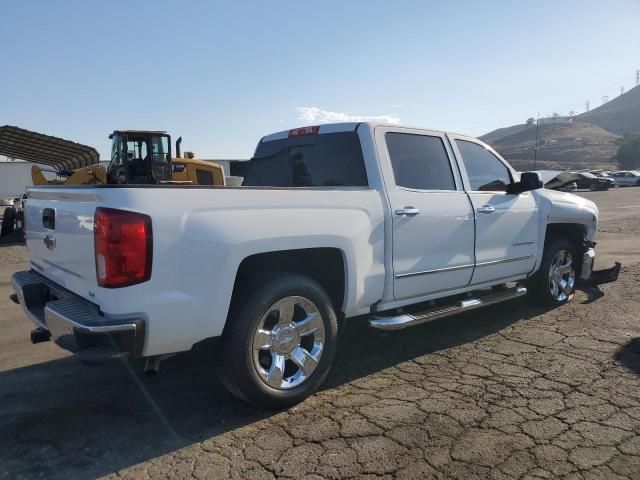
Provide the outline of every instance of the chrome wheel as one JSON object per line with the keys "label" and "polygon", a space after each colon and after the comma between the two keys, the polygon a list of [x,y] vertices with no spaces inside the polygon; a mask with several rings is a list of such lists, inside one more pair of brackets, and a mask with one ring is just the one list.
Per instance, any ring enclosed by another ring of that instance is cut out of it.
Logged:
{"label": "chrome wheel", "polygon": [[299,385],[309,378],[318,366],[324,348],[325,338],[325,327],[319,310],[310,300],[299,296],[289,296],[278,301],[268,308],[259,321],[253,339],[253,364],[260,378],[269,386],[276,389],[290,389]]}
{"label": "chrome wheel", "polygon": [[562,302],[568,299],[572,293],[575,283],[575,269],[573,263],[573,256],[571,252],[565,249],[558,251],[554,257],[549,270],[549,291],[551,296],[555,301]]}

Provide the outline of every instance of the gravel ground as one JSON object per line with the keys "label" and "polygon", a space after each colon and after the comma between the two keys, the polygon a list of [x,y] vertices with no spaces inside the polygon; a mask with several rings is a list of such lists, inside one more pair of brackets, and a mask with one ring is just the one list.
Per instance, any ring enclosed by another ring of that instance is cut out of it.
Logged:
{"label": "gravel ground", "polygon": [[[618,283],[578,292],[573,303],[550,311],[531,307],[524,299],[390,334],[369,330],[362,322],[351,323],[342,340],[336,364],[325,389],[296,407],[282,412],[261,412],[232,399],[215,377],[215,343],[163,362],[160,377],[143,380],[124,364],[98,368],[83,366],[50,343],[28,345],[29,326],[17,306],[0,301],[0,468],[0,478],[233,478],[494,478],[640,479],[640,295],[639,188],[587,193],[601,208],[603,233],[599,237],[600,266],[621,254],[626,262]],[[23,247],[0,247],[0,295],[6,298],[10,272],[25,265]]]}

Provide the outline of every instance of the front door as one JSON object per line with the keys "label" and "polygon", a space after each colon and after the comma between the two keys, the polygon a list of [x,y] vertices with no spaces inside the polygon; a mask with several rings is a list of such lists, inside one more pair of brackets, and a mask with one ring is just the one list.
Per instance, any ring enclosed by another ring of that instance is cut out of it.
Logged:
{"label": "front door", "polygon": [[392,217],[392,250],[394,278],[394,296],[397,301],[464,287],[469,283],[473,271],[474,227],[473,213],[469,199],[463,190],[460,177],[452,162],[452,156],[444,134],[404,128],[378,127],[376,131],[377,142],[382,159],[383,168]]}
{"label": "front door", "polygon": [[513,180],[511,171],[496,154],[482,144],[472,139],[451,135],[457,156],[462,159],[461,167],[466,173],[467,183],[466,187],[475,212],[476,226],[475,258],[476,264],[471,283],[478,284],[525,275],[532,271],[535,265],[538,250],[539,214],[537,203],[531,193],[511,194],[506,192],[508,186]]}

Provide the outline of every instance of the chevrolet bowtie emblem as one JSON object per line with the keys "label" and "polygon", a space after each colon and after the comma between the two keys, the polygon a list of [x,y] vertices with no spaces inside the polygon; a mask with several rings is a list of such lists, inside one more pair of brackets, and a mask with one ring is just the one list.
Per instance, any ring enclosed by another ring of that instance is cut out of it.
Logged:
{"label": "chevrolet bowtie emblem", "polygon": [[44,237],[44,243],[49,250],[53,250],[56,246],[56,239],[55,239],[48,234]]}

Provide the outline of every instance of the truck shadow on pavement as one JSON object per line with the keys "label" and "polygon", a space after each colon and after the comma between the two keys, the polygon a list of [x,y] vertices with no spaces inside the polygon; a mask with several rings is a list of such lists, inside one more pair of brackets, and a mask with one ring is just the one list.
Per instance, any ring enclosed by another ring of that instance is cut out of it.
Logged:
{"label": "truck shadow on pavement", "polygon": [[[118,363],[100,367],[86,366],[69,357],[0,373],[0,465],[0,478],[42,477],[71,478],[91,478],[111,473],[258,421],[274,414],[245,405],[228,394],[217,378],[215,347],[214,343],[199,345],[194,351],[176,356],[162,363],[159,377],[146,379],[140,375],[141,366],[134,372],[129,364]],[[386,333],[372,330],[359,318],[350,323],[341,340],[334,368],[324,388],[329,389],[372,374],[410,359],[482,338],[517,322],[540,314],[544,310],[534,309],[521,299],[513,302],[440,320],[404,331]]]}
{"label": "truck shadow on pavement", "polygon": [[620,348],[615,355],[615,360],[629,370],[637,375],[640,375],[640,337],[636,337],[631,340]]}

